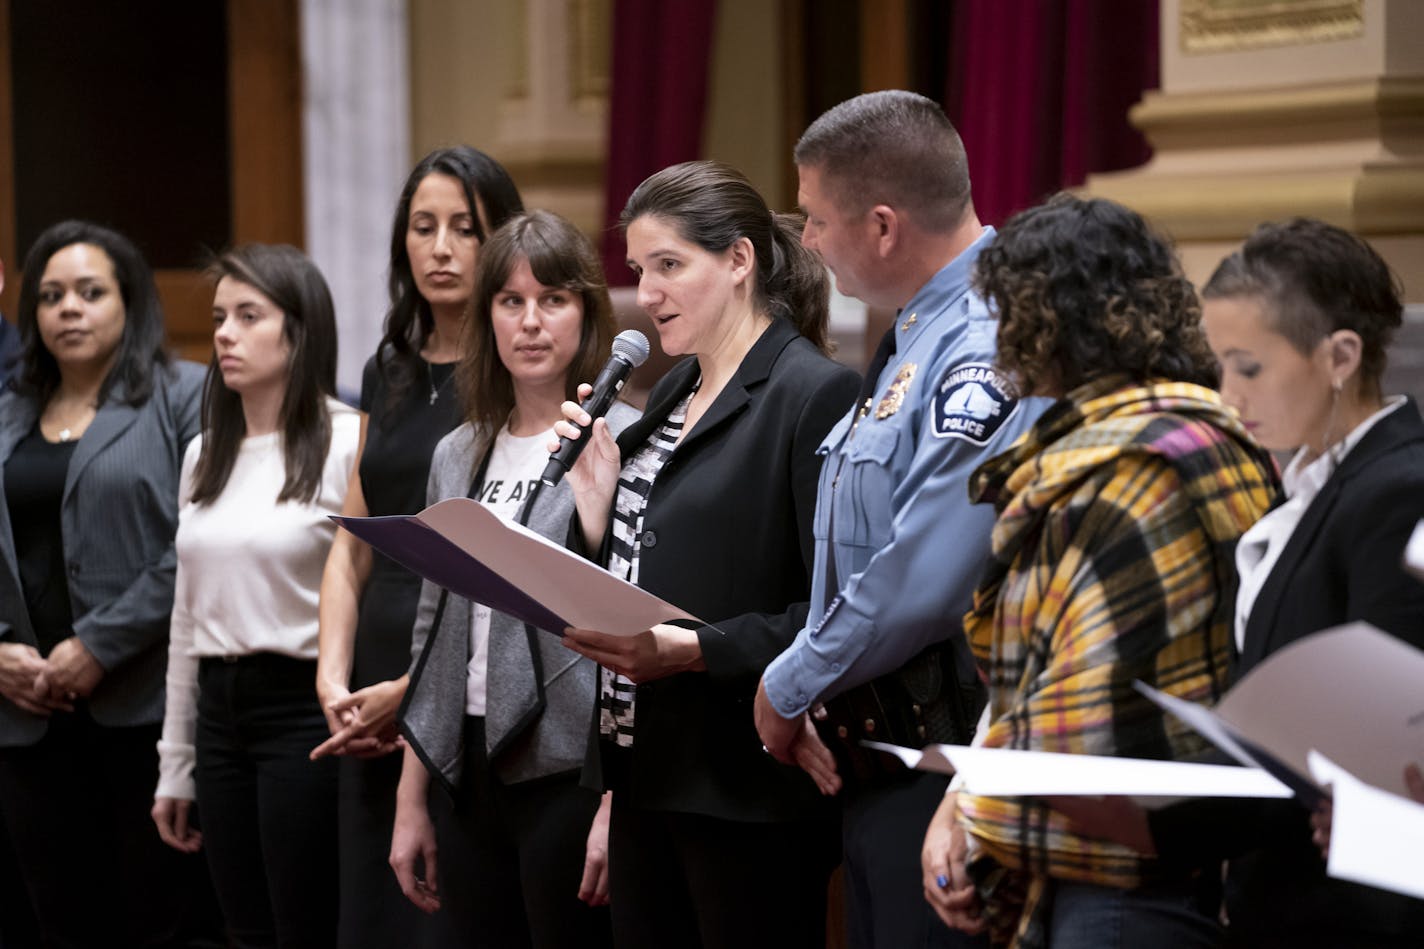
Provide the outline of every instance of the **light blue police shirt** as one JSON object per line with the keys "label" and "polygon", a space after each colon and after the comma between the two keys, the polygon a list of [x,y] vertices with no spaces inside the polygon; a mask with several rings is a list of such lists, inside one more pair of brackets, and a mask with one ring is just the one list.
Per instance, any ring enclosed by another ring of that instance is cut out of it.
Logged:
{"label": "light blue police shirt", "polygon": [[[898,348],[881,373],[867,405],[857,406],[830,431],[819,450],[823,457],[815,519],[815,565],[809,624],[763,674],[768,697],[781,715],[790,718],[843,691],[894,670],[934,642],[956,637],[956,666],[966,684],[977,674],[961,624],[989,554],[993,506],[970,504],[966,480],[982,462],[1010,447],[1052,401],[1040,398],[1016,399],[1006,378],[993,368],[997,324],[969,283],[975,260],[995,235],[988,227],[979,238],[931,279],[899,313],[895,327]],[[834,555],[840,590],[826,590],[825,560]]]}

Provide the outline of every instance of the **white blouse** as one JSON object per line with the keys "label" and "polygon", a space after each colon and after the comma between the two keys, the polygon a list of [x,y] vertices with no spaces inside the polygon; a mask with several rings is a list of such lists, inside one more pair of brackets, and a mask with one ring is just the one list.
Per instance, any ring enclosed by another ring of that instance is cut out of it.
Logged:
{"label": "white blouse", "polygon": [[179,492],[179,524],[175,540],[177,564],[167,675],[166,709],[161,739],[158,796],[192,799],[198,659],[272,652],[310,661],[317,658],[319,588],[335,526],[328,516],[340,513],[359,444],[360,412],[328,398],[332,436],[317,495],[312,501],[275,503],[286,476],[280,432],[244,439],[227,483],[219,497],[205,505],[192,504],[193,473],[201,447],[201,435],[190,443],[184,457]]}
{"label": "white blouse", "polygon": [[1299,450],[1284,472],[1282,478],[1286,501],[1266,514],[1242,535],[1236,550],[1236,564],[1239,580],[1235,611],[1235,639],[1238,652],[1243,651],[1246,627],[1253,607],[1266,581],[1304,514],[1341,462],[1378,422],[1406,402],[1404,395],[1386,399],[1383,408],[1362,422],[1346,436],[1337,448],[1327,451],[1308,463],[1304,462],[1306,449]]}

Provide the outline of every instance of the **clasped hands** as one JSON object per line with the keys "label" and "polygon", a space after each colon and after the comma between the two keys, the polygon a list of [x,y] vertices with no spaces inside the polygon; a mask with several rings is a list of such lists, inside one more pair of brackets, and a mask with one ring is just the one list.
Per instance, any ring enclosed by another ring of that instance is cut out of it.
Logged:
{"label": "clasped hands", "polygon": [[42,657],[34,646],[18,643],[0,643],[0,693],[17,706],[32,714],[47,717],[55,711],[71,711],[75,700],[88,697],[103,678],[105,670],[76,636],[71,636],[56,645],[47,657]]}
{"label": "clasped hands", "polygon": [[375,758],[391,753],[403,745],[395,723],[410,678],[406,675],[397,679],[376,683],[353,692],[338,684],[318,683],[318,696],[332,736],[312,750],[309,757],[314,760],[330,755],[342,755],[360,758]]}
{"label": "clasped hands", "polygon": [[833,755],[820,738],[809,715],[802,713],[788,719],[782,716],[771,703],[763,680],[758,686],[754,701],[753,713],[756,728],[766,751],[783,764],[798,766],[810,776],[823,795],[832,796],[840,791],[842,784]]}

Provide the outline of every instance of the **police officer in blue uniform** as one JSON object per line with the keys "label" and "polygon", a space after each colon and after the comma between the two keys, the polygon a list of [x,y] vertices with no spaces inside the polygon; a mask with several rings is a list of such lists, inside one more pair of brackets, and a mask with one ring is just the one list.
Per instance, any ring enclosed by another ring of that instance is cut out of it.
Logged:
{"label": "police officer in blue uniform", "polygon": [[[898,313],[868,370],[859,403],[825,438],[815,524],[816,563],[808,628],[766,669],[755,701],[757,728],[770,753],[787,763],[806,762],[824,753],[807,713],[814,705],[902,669],[930,650],[945,649],[965,694],[977,687],[977,672],[960,624],[988,554],[994,511],[969,503],[966,480],[979,463],[1008,448],[1048,404],[1046,400],[1021,398],[994,366],[996,323],[971,287],[974,261],[994,235],[974,215],[963,143],[938,105],[913,93],[894,91],[865,94],[836,106],[811,124],[794,151],[800,179],[798,200],[807,216],[803,243],[821,254],[843,293]],[[918,851],[925,828],[945,789],[946,778],[910,771],[859,780],[846,788],[844,840],[852,946],[978,946],[975,940],[945,928],[923,901]]]}

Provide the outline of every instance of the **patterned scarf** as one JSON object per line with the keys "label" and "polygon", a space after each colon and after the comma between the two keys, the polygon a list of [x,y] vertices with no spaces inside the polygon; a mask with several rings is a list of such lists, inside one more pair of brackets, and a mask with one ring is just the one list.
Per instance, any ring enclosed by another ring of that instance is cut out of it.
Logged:
{"label": "patterned scarf", "polygon": [[[1277,489],[1275,465],[1208,388],[1161,380],[1143,385],[1118,375],[1086,384],[1052,407],[1013,449],[983,464],[970,480],[971,497],[996,506],[991,560],[964,626],[989,684],[990,721],[985,746],[1186,761],[1206,751],[1203,739],[1144,699],[1131,686],[1136,678],[1191,702],[1214,703],[1226,688],[1230,657],[1234,545],[1241,534],[1267,510]],[[961,816],[975,843],[971,871],[979,885],[994,941],[1028,949],[1042,944],[1053,879],[1131,888],[1152,879],[1155,862],[1115,843],[1076,835],[1066,818],[1033,799],[959,795]]]}

